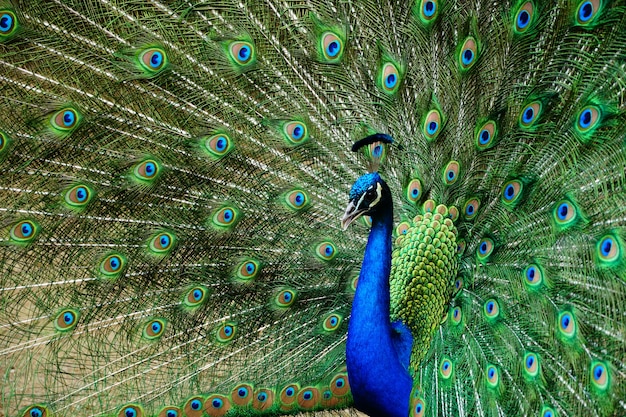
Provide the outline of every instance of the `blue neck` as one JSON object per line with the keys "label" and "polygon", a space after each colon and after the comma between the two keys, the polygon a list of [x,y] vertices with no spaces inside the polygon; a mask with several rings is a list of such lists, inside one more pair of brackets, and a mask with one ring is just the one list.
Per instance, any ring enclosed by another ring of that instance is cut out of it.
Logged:
{"label": "blue neck", "polygon": [[351,389],[355,404],[358,409],[372,416],[407,417],[409,412],[409,401],[412,388],[412,379],[399,358],[393,342],[393,330],[390,321],[390,301],[389,278],[391,268],[393,213],[391,207],[372,219],[372,226],[365,252],[349,323],[347,346],[347,366]]}

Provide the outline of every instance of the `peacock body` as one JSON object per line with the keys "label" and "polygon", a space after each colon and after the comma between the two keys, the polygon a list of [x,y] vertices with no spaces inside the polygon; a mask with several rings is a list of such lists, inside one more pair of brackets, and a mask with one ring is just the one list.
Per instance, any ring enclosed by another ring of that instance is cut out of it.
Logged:
{"label": "peacock body", "polygon": [[64,416],[175,417],[279,415],[357,408],[373,416],[626,416],[626,107],[626,3],[606,0],[516,1],[347,1],[0,0],[0,371],[0,409],[6,416]]}

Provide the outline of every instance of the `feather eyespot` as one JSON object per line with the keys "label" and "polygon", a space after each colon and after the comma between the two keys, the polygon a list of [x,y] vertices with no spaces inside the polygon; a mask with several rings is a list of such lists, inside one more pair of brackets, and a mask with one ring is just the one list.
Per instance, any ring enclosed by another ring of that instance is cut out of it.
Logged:
{"label": "feather eyespot", "polygon": [[166,321],[160,318],[156,318],[149,321],[145,324],[143,330],[142,335],[144,339],[153,341],[161,337],[165,331],[166,325]]}
{"label": "feather eyespot", "polygon": [[516,204],[519,200],[522,194],[523,188],[523,183],[518,180],[511,180],[504,184],[502,188],[501,195],[502,202],[507,206],[512,206]]}
{"label": "feather eyespot", "polygon": [[332,32],[326,32],[322,34],[320,41],[320,46],[323,52],[323,56],[327,62],[332,62],[330,63],[338,62],[341,58],[343,54],[343,42],[341,38]]}
{"label": "feather eyespot", "polygon": [[476,198],[472,198],[465,203],[464,210],[463,209],[464,216],[466,220],[470,220],[474,219],[478,212],[478,210],[480,206],[480,201]]}
{"label": "feather eyespot", "polygon": [[235,225],[239,219],[239,213],[234,207],[230,206],[225,206],[218,210],[212,217],[212,223],[219,228],[228,229]]}
{"label": "feather eyespot", "polygon": [[58,313],[54,321],[54,324],[57,331],[62,332],[66,332],[74,329],[77,325],[80,314],[78,310],[72,309],[66,309]]}
{"label": "feather eyespot", "polygon": [[10,143],[11,145],[11,139],[8,134],[7,134],[2,131],[0,131],[0,156],[7,148],[8,150]]}
{"label": "feather eyespot", "polygon": [[212,417],[222,417],[227,415],[231,408],[231,403],[229,399],[225,396],[218,394],[212,394],[206,399],[204,408],[206,414]]}
{"label": "feather eyespot", "polygon": [[67,190],[64,196],[64,201],[72,208],[78,209],[83,208],[90,202],[93,196],[93,192],[90,188],[85,185],[80,184],[74,186]]}
{"label": "feather eyespot", "polygon": [[223,133],[219,133],[204,139],[204,148],[212,159],[218,160],[224,157],[234,149],[234,144],[229,135]]}
{"label": "feather eyespot", "polygon": [[442,378],[447,380],[448,379],[452,376],[453,370],[453,366],[452,361],[448,358],[443,358],[441,362],[439,368],[439,372]]}
{"label": "feather eyespot", "polygon": [[424,21],[429,22],[435,20],[439,12],[438,7],[438,1],[434,0],[422,0],[420,10],[420,16]]}
{"label": "feather eyespot", "polygon": [[531,103],[524,107],[520,115],[519,119],[519,123],[522,128],[529,128],[535,124],[539,117],[540,113],[542,109],[542,105],[540,101],[536,101]]}
{"label": "feather eyespot", "polygon": [[307,126],[303,122],[297,121],[292,121],[284,124],[283,129],[284,136],[286,141],[289,145],[298,145],[307,141],[309,137],[308,132]]}
{"label": "feather eyespot", "polygon": [[593,361],[590,368],[591,377],[591,381],[594,387],[600,390],[605,390],[609,387],[610,377],[609,371],[607,367],[604,363],[597,361]]}
{"label": "feather eyespot", "polygon": [[11,240],[17,243],[28,243],[32,241],[36,237],[39,232],[39,226],[34,221],[30,220],[24,220],[15,224],[10,230],[10,236]]}
{"label": "feather eyespot", "polygon": [[488,238],[483,238],[479,243],[477,249],[477,256],[478,260],[482,262],[486,261],[493,251],[494,247],[494,243],[492,239]]}
{"label": "feather eyespot", "polygon": [[596,245],[596,249],[597,257],[600,262],[602,266],[613,266],[619,264],[621,260],[622,250],[621,244],[620,240],[611,234],[607,234],[599,239]]}
{"label": "feather eyespot", "polygon": [[461,255],[465,252],[466,246],[467,245],[465,241],[466,240],[460,239],[457,241],[457,245],[456,252],[457,254]]}
{"label": "feather eyespot", "polygon": [[137,404],[127,404],[121,408],[117,415],[117,417],[142,417],[144,416],[144,412],[142,408],[142,407]]}
{"label": "feather eyespot", "polygon": [[540,367],[539,358],[536,353],[530,352],[526,352],[523,358],[524,368],[525,375],[531,378],[535,378],[540,372]]}
{"label": "feather eyespot", "polygon": [[256,260],[252,259],[247,259],[240,263],[236,270],[236,280],[240,282],[250,282],[256,278],[260,270],[260,262]]}
{"label": "feather eyespot", "polygon": [[325,318],[323,324],[323,330],[327,332],[333,332],[338,329],[341,323],[343,318],[342,316],[338,314],[332,313]]}
{"label": "feather eyespot", "polygon": [[450,310],[451,322],[456,325],[457,325],[461,322],[462,318],[462,311],[460,307],[457,306]]}
{"label": "feather eyespot", "polygon": [[232,403],[238,406],[246,406],[250,404],[253,400],[253,387],[249,384],[240,384],[234,388],[231,394]]}
{"label": "feather eyespot", "polygon": [[216,331],[217,341],[221,343],[226,343],[232,341],[235,336],[237,332],[237,327],[235,323],[231,322],[225,322],[224,324],[219,326]]}
{"label": "feather eyespot", "polygon": [[350,386],[347,374],[343,373],[337,375],[331,380],[330,387],[331,393],[335,396],[342,397],[346,395],[350,392]]}
{"label": "feather eyespot", "polygon": [[283,309],[288,308],[292,306],[296,299],[296,291],[289,289],[281,289],[277,294],[274,299],[276,307]]}
{"label": "feather eyespot", "polygon": [[460,50],[459,59],[459,63],[462,71],[466,71],[470,69],[475,63],[477,59],[478,55],[478,46],[476,41],[473,37],[469,36],[465,40]]}
{"label": "feather eyespot", "polygon": [[409,182],[406,191],[406,197],[410,202],[414,203],[418,202],[421,197],[422,193],[422,182],[418,179],[414,179]]}
{"label": "feather eyespot", "polygon": [[410,224],[407,222],[401,222],[396,228],[396,233],[398,236],[402,236],[406,234],[410,228]]}
{"label": "feather eyespot", "polygon": [[155,75],[157,74],[167,66],[168,61],[166,52],[163,49],[154,47],[155,48],[149,48],[144,50],[139,53],[139,62],[142,67],[148,74]]}
{"label": "feather eyespot", "polygon": [[400,74],[398,68],[394,64],[390,62],[386,62],[382,67],[380,74],[380,84],[384,92],[388,94],[392,94],[396,92],[400,85]]}
{"label": "feather eyespot", "polygon": [[148,245],[151,252],[158,255],[162,255],[168,253],[175,245],[177,240],[174,234],[167,232],[159,232],[151,238]]}
{"label": "feather eyespot", "polygon": [[312,409],[318,405],[320,398],[320,393],[318,389],[314,387],[303,387],[299,392],[297,398],[297,402],[300,407],[306,410]]}
{"label": "feather eyespot", "polygon": [[324,261],[331,261],[336,255],[336,249],[334,244],[328,240],[317,245],[315,252],[318,258]]}
{"label": "feather eyespot", "polygon": [[186,417],[200,417],[204,415],[204,398],[200,396],[195,396],[188,399],[185,404],[183,408],[184,414],[182,414]]}
{"label": "feather eyespot", "polygon": [[475,144],[478,150],[482,151],[490,148],[494,146],[497,134],[497,128],[495,122],[490,119],[477,129]]}
{"label": "feather eyespot", "polygon": [[531,288],[537,288],[542,284],[544,275],[542,269],[536,264],[530,264],[523,270],[524,283]]}
{"label": "feather eyespot", "polygon": [[593,21],[597,16],[600,9],[601,4],[601,0],[588,0],[580,3],[576,13],[577,23],[581,25],[587,25]]}
{"label": "feather eyespot", "polygon": [[209,293],[209,289],[202,285],[198,285],[189,289],[186,293],[183,298],[183,303],[185,307],[187,307],[188,311],[191,311],[199,307],[207,301]]}
{"label": "feather eyespot", "polygon": [[245,66],[249,65],[254,62],[255,58],[255,51],[254,47],[251,43],[243,41],[239,41],[235,42],[232,42],[229,47],[229,52],[233,62],[240,66]]}
{"label": "feather eyespot", "polygon": [[575,317],[573,313],[569,311],[563,311],[559,313],[557,320],[558,321],[557,326],[559,331],[561,335],[568,339],[572,339],[576,336],[577,328]]}
{"label": "feather eyespot", "polygon": [[559,228],[565,228],[573,224],[577,219],[577,214],[576,210],[574,206],[570,201],[566,200],[562,200],[556,204],[553,210],[553,219]]}
{"label": "feather eyespot", "polygon": [[410,412],[412,412],[411,417],[424,417],[426,409],[424,401],[422,398],[417,398],[414,402]]}
{"label": "feather eyespot", "polygon": [[160,410],[160,411],[157,417],[182,417],[182,412],[180,408],[176,407],[169,406]]}
{"label": "feather eyespot", "polygon": [[116,278],[120,275],[124,268],[126,263],[126,258],[118,253],[111,253],[106,256],[100,263],[99,271],[103,277],[109,279]]}
{"label": "feather eyespot", "polygon": [[304,191],[300,189],[295,189],[285,195],[285,202],[289,208],[295,211],[300,211],[308,207],[310,200],[308,194]]}
{"label": "feather eyespot", "polygon": [[16,30],[18,26],[18,21],[16,15],[10,10],[5,9],[0,11],[0,42],[5,40],[9,38]]}
{"label": "feather eyespot", "polygon": [[592,105],[588,105],[582,109],[578,115],[577,121],[577,125],[578,130],[582,133],[586,133],[590,131],[597,126],[600,120],[600,111],[598,107]]}
{"label": "feather eyespot", "polygon": [[50,414],[48,408],[42,405],[32,405],[25,410],[21,416],[24,417],[48,417]]}
{"label": "feather eyespot", "polygon": [[442,120],[441,114],[438,110],[434,109],[429,111],[424,121],[423,130],[426,137],[428,141],[434,141],[440,132],[441,128]]}
{"label": "feather eyespot", "polygon": [[515,32],[519,34],[526,32],[531,26],[534,16],[534,5],[530,0],[521,6],[518,11],[515,18]]}
{"label": "feather eyespot", "polygon": [[493,365],[488,365],[486,369],[486,374],[487,384],[490,388],[494,388],[498,385],[499,379],[499,373],[497,368]]}
{"label": "feather eyespot", "polygon": [[487,319],[492,320],[498,318],[498,317],[500,313],[500,308],[498,302],[494,299],[490,299],[485,302],[484,306],[483,311]]}
{"label": "feather eyespot", "polygon": [[160,163],[153,159],[147,159],[136,165],[133,171],[135,179],[142,183],[151,183],[155,181],[160,175],[161,171],[161,167]]}
{"label": "feather eyespot", "polygon": [[297,399],[297,394],[300,389],[300,385],[293,383],[295,384],[290,384],[284,387],[281,391],[279,396],[280,398],[280,404],[282,404],[281,409],[285,410],[289,410],[291,406],[295,404]]}
{"label": "feather eyespot", "polygon": [[71,107],[66,107],[54,113],[50,120],[50,123],[54,131],[61,135],[66,135],[73,131],[80,123],[82,119],[81,115],[75,108]]}
{"label": "feather eyespot", "polygon": [[556,417],[556,413],[555,412],[551,407],[545,406],[542,409],[541,417]]}
{"label": "feather eyespot", "polygon": [[460,164],[456,161],[450,161],[447,165],[444,171],[444,176],[443,180],[446,185],[451,185],[455,183],[458,179],[460,171]]}
{"label": "feather eyespot", "polygon": [[255,394],[252,407],[256,410],[264,411],[269,409],[273,406],[274,396],[275,395],[273,391],[269,389],[259,389]]}

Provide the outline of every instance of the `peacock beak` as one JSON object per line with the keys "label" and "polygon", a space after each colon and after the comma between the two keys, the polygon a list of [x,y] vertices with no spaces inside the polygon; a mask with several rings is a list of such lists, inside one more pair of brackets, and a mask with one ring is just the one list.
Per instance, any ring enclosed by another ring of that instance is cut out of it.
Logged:
{"label": "peacock beak", "polygon": [[350,201],[346,209],[345,213],[341,221],[342,229],[345,231],[351,223],[365,213],[365,209],[358,209],[354,202]]}

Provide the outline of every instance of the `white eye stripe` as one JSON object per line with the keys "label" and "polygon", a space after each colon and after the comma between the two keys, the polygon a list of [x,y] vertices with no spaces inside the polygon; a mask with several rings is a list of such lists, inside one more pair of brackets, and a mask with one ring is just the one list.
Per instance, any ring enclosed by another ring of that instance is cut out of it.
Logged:
{"label": "white eye stripe", "polygon": [[380,184],[381,183],[376,183],[377,187],[376,191],[377,193],[377,197],[369,206],[369,208],[371,208],[375,206],[380,200],[382,196],[382,188]]}

